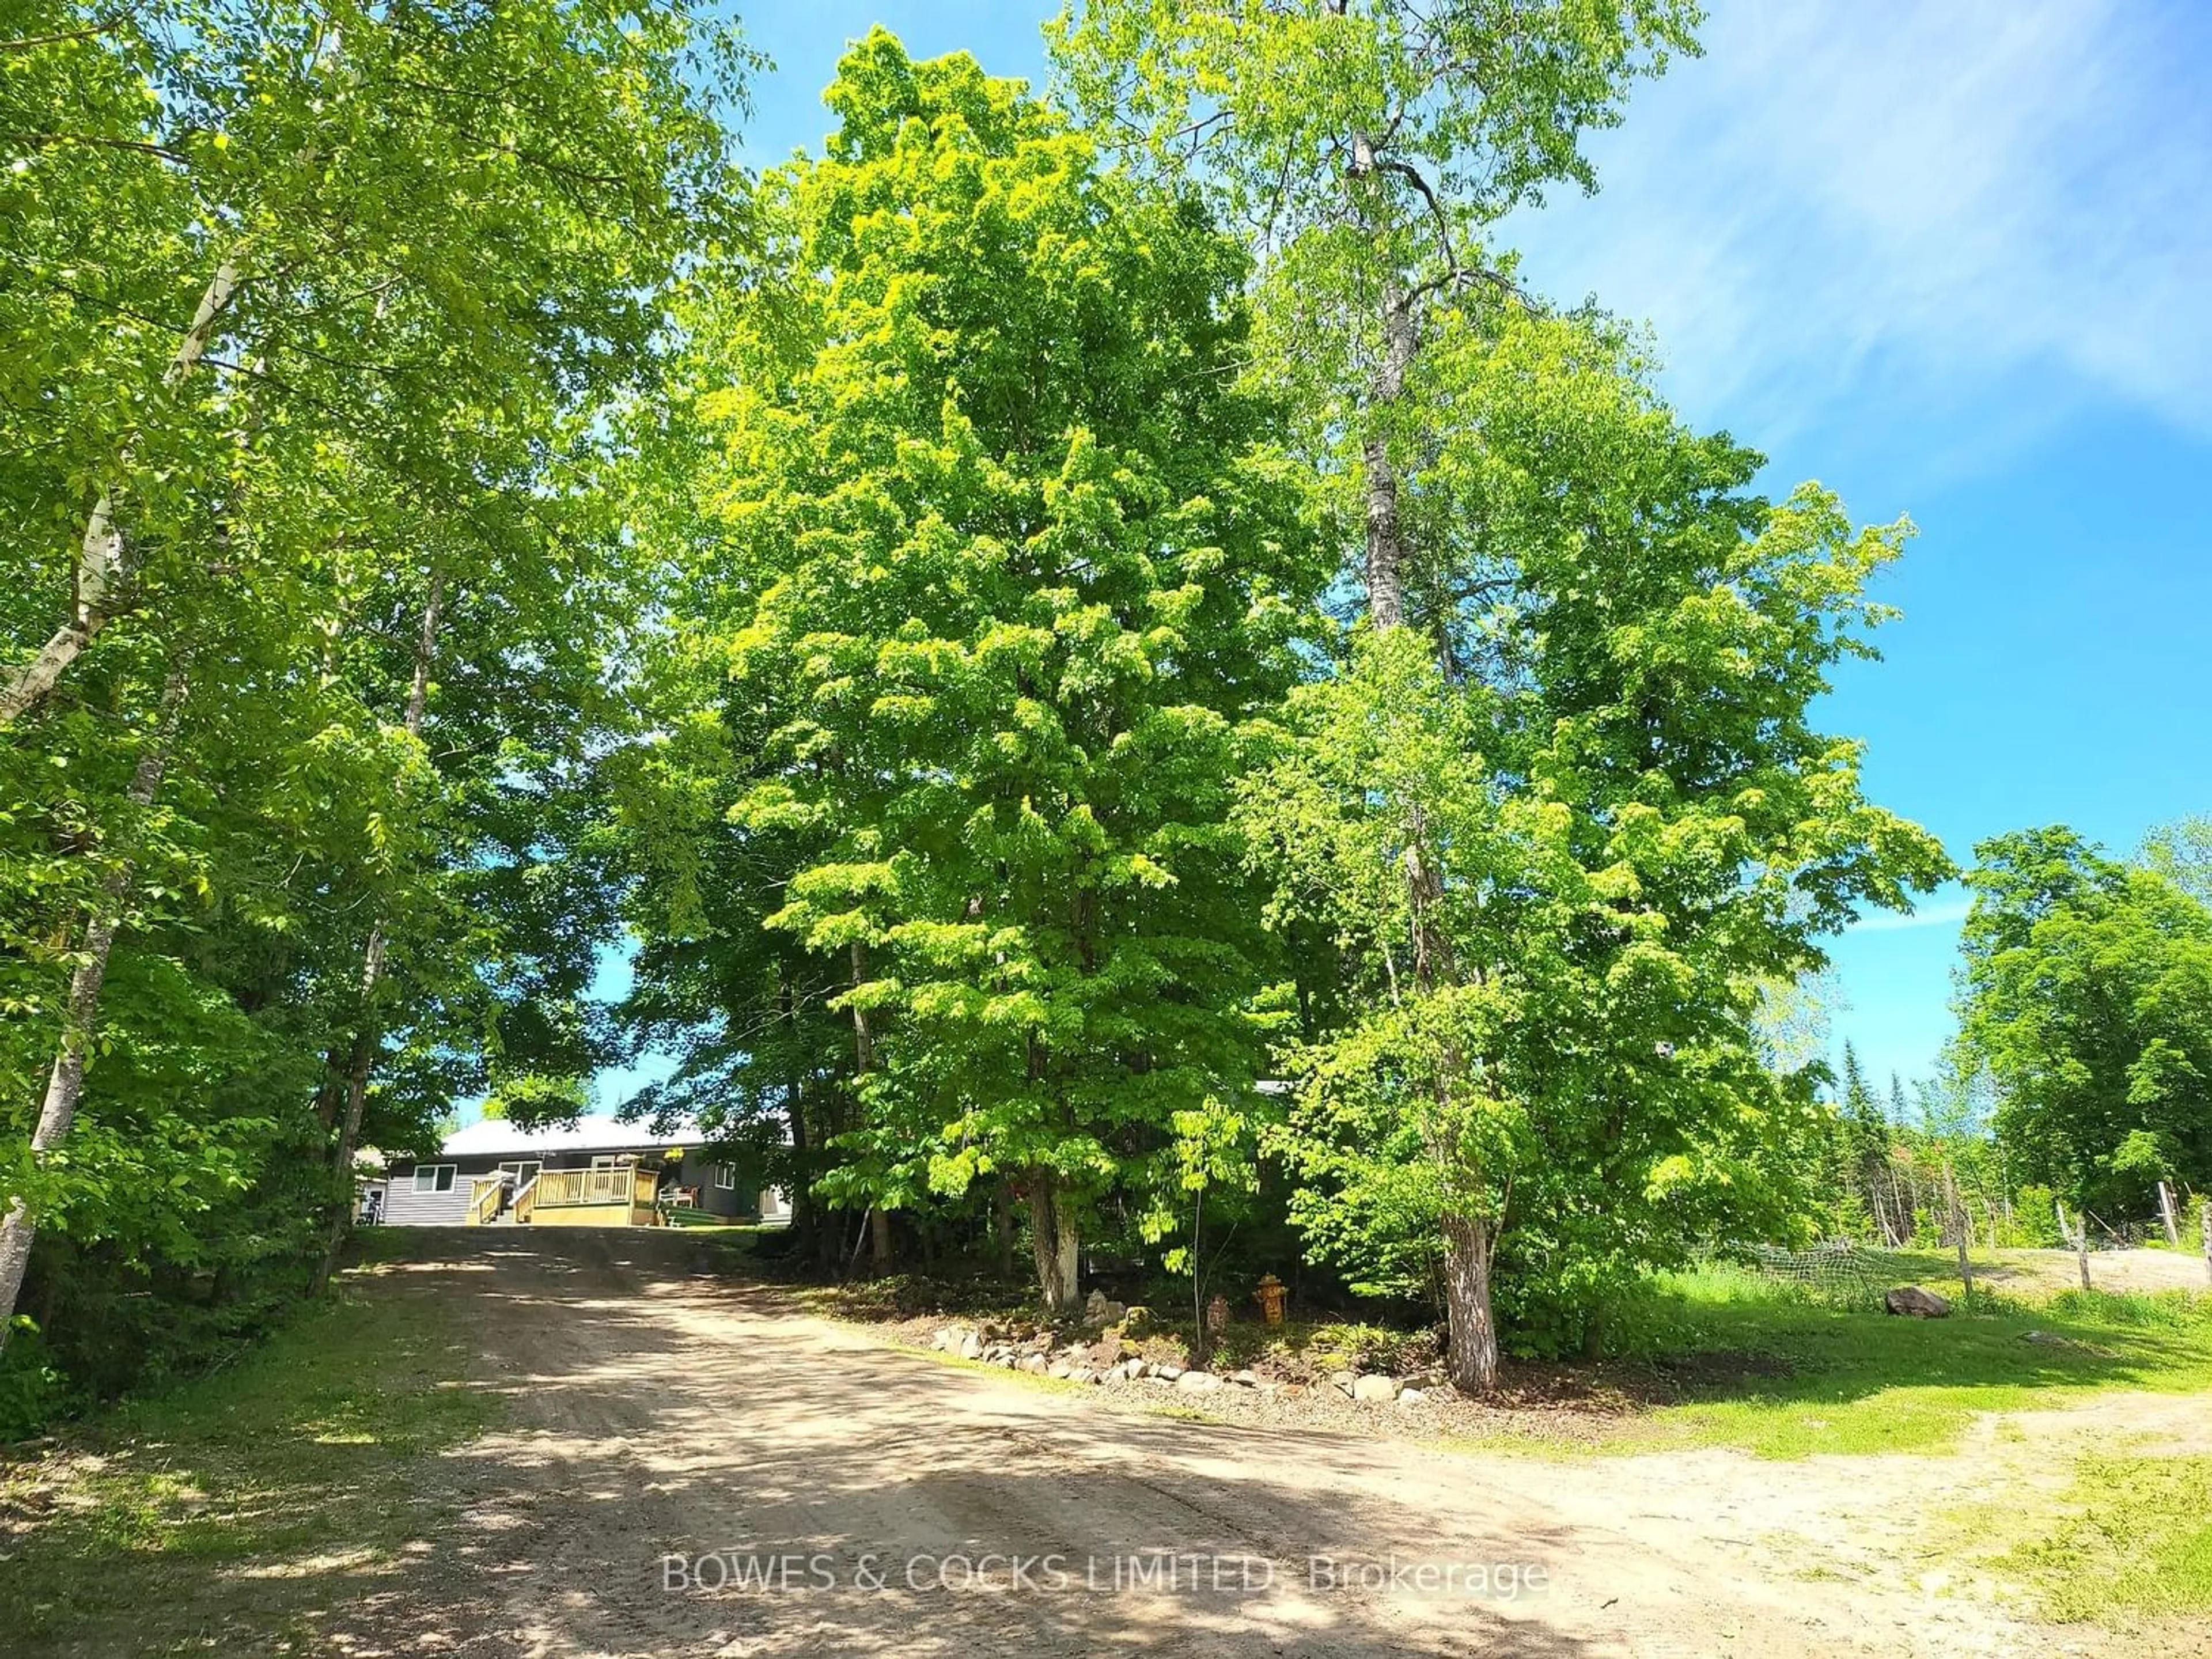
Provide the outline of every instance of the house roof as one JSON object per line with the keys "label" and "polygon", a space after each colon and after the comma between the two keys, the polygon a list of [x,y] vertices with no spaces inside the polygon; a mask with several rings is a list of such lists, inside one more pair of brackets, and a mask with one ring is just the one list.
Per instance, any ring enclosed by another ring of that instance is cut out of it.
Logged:
{"label": "house roof", "polygon": [[682,1119],[668,1125],[666,1133],[654,1133],[647,1122],[621,1122],[611,1115],[582,1115],[572,1123],[526,1130],[503,1119],[486,1119],[459,1129],[444,1141],[441,1151],[447,1157],[545,1153],[555,1152],[604,1152],[664,1150],[678,1146],[696,1147],[708,1139],[695,1121]]}

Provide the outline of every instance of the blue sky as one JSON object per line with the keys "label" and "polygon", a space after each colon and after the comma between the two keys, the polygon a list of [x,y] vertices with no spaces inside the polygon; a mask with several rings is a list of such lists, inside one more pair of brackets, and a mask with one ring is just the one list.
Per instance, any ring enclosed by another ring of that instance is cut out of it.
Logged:
{"label": "blue sky", "polygon": [[[1725,428],[1769,455],[1771,489],[1817,477],[1868,521],[1910,514],[1922,533],[1878,595],[1905,613],[1884,635],[1885,662],[1847,670],[1825,713],[1829,728],[1865,738],[1869,793],[1935,831],[1963,862],[1976,839],[2015,827],[2063,821],[2123,852],[2176,816],[2212,810],[2212,735],[2204,690],[2212,634],[2212,6],[2130,0],[1709,0],[1705,54],[1639,91],[1625,126],[1591,141],[1601,192],[1553,201],[1510,227],[1534,289],[1648,322],[1667,367],[1663,385],[1693,422]],[[830,125],[817,100],[846,42],[881,21],[919,55],[967,48],[992,72],[1043,78],[1042,3],[828,0],[754,9],[746,31],[777,66],[757,84],[747,152],[762,165],[817,143]],[[1870,921],[1834,944],[1843,1003],[1833,1019],[1875,1072],[1926,1073],[1952,1027],[1947,1000],[1964,896],[1947,890],[1911,918]],[[611,1103],[634,1084],[628,1073],[599,1079]]]}

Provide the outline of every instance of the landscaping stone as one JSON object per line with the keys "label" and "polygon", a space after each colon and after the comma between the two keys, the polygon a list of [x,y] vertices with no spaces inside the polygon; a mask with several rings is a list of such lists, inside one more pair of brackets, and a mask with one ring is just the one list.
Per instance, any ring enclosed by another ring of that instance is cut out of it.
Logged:
{"label": "landscaping stone", "polygon": [[1942,1318],[1950,1314],[1950,1304],[1942,1297],[1917,1286],[1905,1286],[1887,1291],[1884,1299],[1886,1310],[1888,1314],[1924,1318]]}
{"label": "landscaping stone", "polygon": [[1349,1398],[1353,1395],[1357,1379],[1354,1374],[1349,1371],[1340,1371],[1331,1374],[1327,1379],[1327,1384]]}
{"label": "landscaping stone", "polygon": [[1391,1401],[1395,1398],[1399,1387],[1397,1380],[1387,1375],[1371,1374],[1358,1377],[1352,1385],[1352,1395],[1356,1401],[1370,1402]]}
{"label": "landscaping stone", "polygon": [[1206,1393],[1220,1389],[1224,1385],[1224,1380],[1218,1375],[1205,1370],[1188,1370],[1181,1373],[1175,1380],[1175,1386],[1179,1392],[1189,1394]]}
{"label": "landscaping stone", "polygon": [[1423,1389],[1413,1387],[1404,1387],[1397,1395],[1397,1403],[1403,1405],[1420,1404],[1427,1396]]}
{"label": "landscaping stone", "polygon": [[1100,1291],[1093,1290],[1085,1302],[1085,1322],[1093,1325],[1108,1326],[1121,1323],[1128,1311],[1124,1305],[1108,1297]]}
{"label": "landscaping stone", "polygon": [[1239,1370],[1231,1374],[1230,1381],[1241,1386],[1250,1387],[1257,1386],[1260,1381],[1257,1373],[1248,1368]]}

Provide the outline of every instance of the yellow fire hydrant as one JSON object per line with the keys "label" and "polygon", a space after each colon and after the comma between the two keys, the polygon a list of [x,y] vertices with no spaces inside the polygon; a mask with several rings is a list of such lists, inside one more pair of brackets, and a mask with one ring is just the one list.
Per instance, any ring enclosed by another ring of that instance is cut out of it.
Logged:
{"label": "yellow fire hydrant", "polygon": [[1261,1306],[1265,1320],[1268,1324],[1278,1325],[1285,1322],[1287,1288],[1271,1273],[1262,1278],[1255,1293]]}

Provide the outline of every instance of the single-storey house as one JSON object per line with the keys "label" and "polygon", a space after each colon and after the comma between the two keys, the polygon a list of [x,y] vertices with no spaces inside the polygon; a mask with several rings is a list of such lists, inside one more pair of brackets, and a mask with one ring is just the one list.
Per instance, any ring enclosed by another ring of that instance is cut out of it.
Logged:
{"label": "single-storey house", "polygon": [[393,1159],[380,1179],[363,1187],[363,1218],[389,1224],[659,1225],[677,1208],[723,1219],[788,1220],[781,1194],[757,1191],[741,1181],[735,1166],[710,1158],[702,1148],[706,1137],[695,1123],[679,1121],[663,1133],[605,1115],[586,1115],[570,1124],[526,1129],[501,1119],[485,1119],[447,1136],[435,1158]]}

